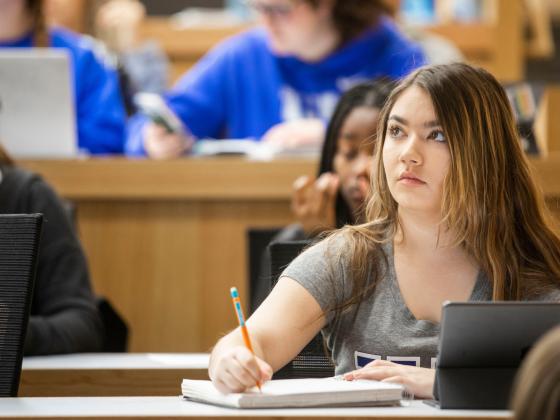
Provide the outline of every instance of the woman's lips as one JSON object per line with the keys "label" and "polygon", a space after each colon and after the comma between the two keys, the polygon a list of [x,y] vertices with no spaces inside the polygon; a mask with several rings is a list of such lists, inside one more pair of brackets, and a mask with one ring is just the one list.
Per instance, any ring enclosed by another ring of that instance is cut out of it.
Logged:
{"label": "woman's lips", "polygon": [[400,178],[398,182],[407,185],[413,185],[411,186],[419,185],[423,185],[426,183],[416,178],[411,178],[403,177],[405,178]]}
{"label": "woman's lips", "polygon": [[398,182],[408,185],[414,186],[417,185],[422,185],[426,183],[418,177],[413,173],[408,171],[404,171],[399,177]]}

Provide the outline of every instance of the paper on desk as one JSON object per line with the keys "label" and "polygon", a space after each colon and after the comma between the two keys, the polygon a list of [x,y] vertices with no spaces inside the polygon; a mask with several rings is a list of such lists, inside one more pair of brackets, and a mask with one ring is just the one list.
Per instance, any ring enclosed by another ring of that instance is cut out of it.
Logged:
{"label": "paper on desk", "polygon": [[261,393],[256,389],[243,393],[234,393],[225,395],[219,392],[210,381],[184,379],[182,383],[182,393],[187,399],[219,405],[232,407],[249,408],[313,407],[332,406],[391,405],[398,404],[401,398],[403,390],[402,385],[368,380],[347,381],[330,378],[310,378],[304,379],[273,380],[263,384]]}

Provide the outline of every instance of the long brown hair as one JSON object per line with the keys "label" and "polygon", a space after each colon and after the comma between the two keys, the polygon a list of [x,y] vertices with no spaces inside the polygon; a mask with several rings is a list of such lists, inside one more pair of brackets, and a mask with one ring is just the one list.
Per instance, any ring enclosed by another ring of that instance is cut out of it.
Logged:
{"label": "long brown hair", "polygon": [[556,327],[540,339],[524,361],[516,377],[511,404],[514,414],[514,418],[520,420],[558,420],[560,416],[560,362],[560,327]]}
{"label": "long brown hair", "polygon": [[33,46],[38,47],[46,47],[50,45],[49,39],[45,15],[44,12],[44,0],[28,0],[26,5],[32,19],[33,41]]}
{"label": "long brown hair", "polygon": [[[349,41],[361,34],[367,29],[375,25],[380,15],[390,11],[383,1],[379,0],[331,0],[332,4],[332,16],[334,24],[340,35],[342,43]],[[303,0],[314,7],[317,8],[321,2],[328,0]]]}
{"label": "long brown hair", "polygon": [[405,90],[412,86],[421,87],[430,97],[450,148],[451,164],[444,185],[442,208],[442,228],[451,226],[456,235],[454,245],[460,245],[474,258],[493,284],[493,300],[517,300],[534,296],[560,285],[560,240],[542,197],[531,176],[527,160],[521,148],[509,102],[503,88],[489,72],[464,64],[455,64],[422,67],[405,79],[394,89],[380,114],[378,140],[372,177],[372,195],[367,207],[367,223],[357,226],[347,226],[334,236],[344,235],[351,244],[344,249],[353,249],[350,260],[354,284],[352,296],[336,311],[347,308],[369,297],[381,275],[378,262],[384,257],[379,245],[393,240],[398,228],[397,204],[389,190],[382,160],[382,151],[387,130],[389,113],[396,101]]}

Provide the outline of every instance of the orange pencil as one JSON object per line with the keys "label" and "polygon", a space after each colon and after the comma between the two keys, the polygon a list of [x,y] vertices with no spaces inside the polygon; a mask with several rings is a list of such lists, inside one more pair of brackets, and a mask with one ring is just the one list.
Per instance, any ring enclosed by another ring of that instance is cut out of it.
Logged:
{"label": "orange pencil", "polygon": [[[236,287],[232,287],[230,290],[231,295],[234,307],[239,323],[245,345],[254,355],[254,353],[246,325],[242,308],[238,291]],[[257,381],[257,386],[260,392],[261,388],[260,381]]]}

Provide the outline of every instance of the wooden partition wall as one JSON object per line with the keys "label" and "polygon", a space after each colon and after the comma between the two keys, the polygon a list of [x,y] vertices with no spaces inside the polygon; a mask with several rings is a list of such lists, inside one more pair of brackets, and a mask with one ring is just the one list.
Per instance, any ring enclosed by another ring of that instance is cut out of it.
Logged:
{"label": "wooden partition wall", "polygon": [[[42,174],[63,196],[77,203],[79,232],[90,263],[94,285],[97,292],[108,297],[129,323],[131,330],[130,350],[137,352],[190,352],[207,351],[220,335],[236,325],[228,288],[236,284],[247,306],[246,228],[253,226],[281,226],[292,222],[289,207],[292,181],[300,174],[314,174],[316,163],[308,160],[285,160],[266,163],[223,158],[219,159],[185,159],[168,162],[115,159],[99,159],[71,161],[23,161],[23,166]],[[545,160],[533,162],[539,181],[556,215],[560,217],[560,157],[553,156]]]}
{"label": "wooden partition wall", "polygon": [[141,160],[25,161],[25,166],[41,174],[54,185],[60,194],[76,203],[80,237],[87,253],[96,292],[108,297],[131,326],[130,351],[142,352],[161,351],[207,351],[220,335],[235,326],[236,320],[229,294],[229,287],[236,285],[248,305],[245,230],[251,226],[282,226],[291,222],[289,200],[292,182],[299,174],[312,174],[316,163],[308,161],[287,161],[270,164],[223,158],[219,159],[185,159],[165,163]]}

